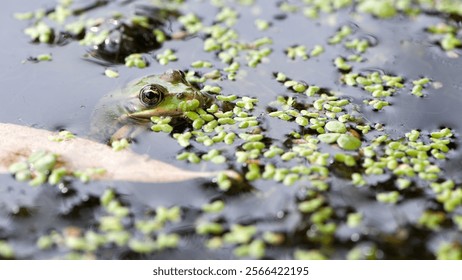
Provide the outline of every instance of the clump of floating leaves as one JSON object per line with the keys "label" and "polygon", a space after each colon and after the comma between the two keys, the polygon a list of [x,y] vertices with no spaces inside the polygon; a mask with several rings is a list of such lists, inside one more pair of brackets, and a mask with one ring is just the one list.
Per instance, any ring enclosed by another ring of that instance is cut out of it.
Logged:
{"label": "clump of floating leaves", "polygon": [[[105,173],[105,170],[100,168],[91,168],[84,170],[69,170],[63,166],[63,163],[59,161],[59,155],[41,150],[31,154],[26,160],[16,162],[10,165],[9,170],[14,176],[16,180],[27,182],[32,186],[38,186],[47,183],[51,185],[57,185],[67,179],[77,178],[83,182],[89,182],[93,176],[97,176]],[[63,141],[64,138],[71,138],[75,137],[68,132],[64,133],[61,133],[57,136],[51,136],[52,141]]]}

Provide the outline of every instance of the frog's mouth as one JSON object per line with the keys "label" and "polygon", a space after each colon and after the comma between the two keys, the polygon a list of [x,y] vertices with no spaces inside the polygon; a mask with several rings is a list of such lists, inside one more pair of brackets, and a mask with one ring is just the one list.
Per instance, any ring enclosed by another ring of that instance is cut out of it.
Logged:
{"label": "frog's mouth", "polygon": [[119,115],[116,119],[116,123],[127,124],[144,124],[149,122],[151,117],[156,116],[177,116],[183,113],[180,109],[174,110],[167,110],[163,108],[159,107],[151,107],[151,108],[141,105],[137,96],[134,96],[127,100],[124,100],[124,104],[119,105]]}
{"label": "frog's mouth", "polygon": [[[140,108],[138,100],[135,97],[132,102],[128,102],[124,107],[124,113],[118,118],[118,122],[124,123],[128,122],[132,122],[136,123],[141,124],[149,122],[151,117],[159,117],[163,116],[178,117],[183,115],[183,110],[179,108],[172,109],[171,107],[167,109],[159,107],[149,108]],[[206,93],[195,93],[191,99],[196,99],[200,101],[201,107],[210,106],[214,99],[213,97]]]}

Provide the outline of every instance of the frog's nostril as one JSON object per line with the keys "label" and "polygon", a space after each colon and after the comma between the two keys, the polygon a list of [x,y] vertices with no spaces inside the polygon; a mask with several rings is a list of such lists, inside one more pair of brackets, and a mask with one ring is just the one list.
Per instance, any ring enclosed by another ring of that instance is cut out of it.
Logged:
{"label": "frog's nostril", "polygon": [[181,92],[176,95],[178,99],[183,99],[185,97],[185,93],[183,92]]}

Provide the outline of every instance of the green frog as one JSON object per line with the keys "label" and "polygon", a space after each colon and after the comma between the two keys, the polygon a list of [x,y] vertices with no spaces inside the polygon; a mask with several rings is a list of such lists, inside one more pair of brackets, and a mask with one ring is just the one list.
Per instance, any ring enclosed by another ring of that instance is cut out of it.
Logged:
{"label": "green frog", "polygon": [[90,137],[103,141],[111,141],[129,137],[134,134],[136,128],[142,128],[149,124],[152,116],[170,116],[174,118],[182,118],[183,112],[179,106],[180,102],[195,99],[199,101],[202,108],[206,108],[213,104],[215,99],[211,95],[201,92],[185,79],[185,75],[182,71],[176,70],[169,70],[164,73],[159,75],[150,75],[134,80],[121,89],[117,91],[104,96],[95,109],[93,114]]}

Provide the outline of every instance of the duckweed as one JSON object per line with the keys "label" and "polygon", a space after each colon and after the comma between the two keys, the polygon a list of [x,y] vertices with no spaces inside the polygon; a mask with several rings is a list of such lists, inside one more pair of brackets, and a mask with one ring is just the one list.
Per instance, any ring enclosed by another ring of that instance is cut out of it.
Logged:
{"label": "duckweed", "polygon": [[141,54],[131,54],[125,58],[125,66],[130,67],[144,68],[148,66],[148,64]]}
{"label": "duckweed", "polygon": [[393,17],[397,14],[397,10],[395,6],[394,7],[394,2],[389,0],[382,1],[368,0],[364,0],[357,7],[358,11],[362,12],[369,13],[380,18],[389,18]]}
{"label": "duckweed", "polygon": [[157,237],[157,246],[159,250],[162,250],[166,248],[174,248],[178,247],[179,241],[180,243],[180,239],[179,235],[175,234],[164,234],[160,233]]}
{"label": "duckweed", "polygon": [[361,40],[356,38],[350,41],[345,42],[345,46],[350,49],[354,49],[357,51],[355,52],[361,53],[365,52],[369,47],[369,41],[365,39],[361,39]]}
{"label": "duckweed", "polygon": [[449,51],[461,46],[462,46],[462,41],[456,37],[453,33],[447,33],[442,39],[440,43],[442,48],[446,51]]}
{"label": "duckweed", "polygon": [[301,202],[298,206],[298,208],[301,212],[306,213],[311,213],[317,210],[320,206],[324,204],[325,200],[324,197],[321,196],[307,201]]}
{"label": "duckweed", "polygon": [[331,44],[337,44],[341,42],[342,42],[343,39],[352,34],[352,28],[346,25],[344,26],[342,26],[335,35],[328,40],[328,43]]}
{"label": "duckweed", "polygon": [[397,203],[400,197],[399,192],[395,191],[391,191],[393,192],[381,193],[377,194],[376,197],[377,201],[381,201],[380,202],[393,204]]}
{"label": "duckweed", "polygon": [[460,244],[455,242],[451,243],[447,242],[443,242],[439,247],[437,253],[436,251],[436,256],[438,260],[462,260],[462,249]]}
{"label": "duckweed", "polygon": [[68,171],[63,167],[59,168],[53,169],[51,173],[48,178],[48,183],[51,185],[56,185],[60,183],[68,173]]}
{"label": "duckweed", "polygon": [[201,21],[198,16],[192,13],[191,13],[180,16],[178,19],[179,22],[183,24],[188,33],[193,34],[197,33],[198,32],[203,29],[203,25]]}
{"label": "duckweed", "polygon": [[445,217],[445,213],[441,212],[439,212],[425,211],[420,218],[418,222],[419,224],[428,228],[432,230],[437,230],[439,229],[442,222],[444,221]]}
{"label": "duckweed", "polygon": [[378,255],[377,249],[375,245],[372,245],[360,244],[351,249],[348,253],[346,257],[349,260],[376,260],[377,258],[377,253]]}
{"label": "duckweed", "polygon": [[351,176],[351,180],[353,184],[360,187],[366,185],[367,182],[364,180],[363,176],[359,173],[353,173]]}
{"label": "duckweed", "polygon": [[250,244],[246,245],[242,245],[235,248],[233,252],[236,256],[240,257],[249,256],[257,259],[262,258],[265,254],[265,245],[263,241],[261,240],[255,240],[250,243]]}
{"label": "duckweed", "polygon": [[40,21],[33,26],[29,27],[24,30],[24,33],[29,36],[33,41],[37,41],[41,43],[52,43],[52,41],[54,37],[54,32],[52,28],[50,27],[45,23],[41,21]]}
{"label": "duckweed", "polygon": [[50,236],[42,236],[37,240],[36,244],[39,249],[44,250],[51,248],[53,246],[54,242],[53,238]]}
{"label": "duckweed", "polygon": [[131,239],[128,244],[129,248],[135,252],[143,254],[146,254],[154,252],[157,248],[157,245],[155,241],[150,239],[142,240]]}
{"label": "duckweed", "polygon": [[267,21],[260,19],[256,19],[254,23],[257,28],[262,31],[267,30],[271,25],[271,23]]}
{"label": "duckweed", "polygon": [[196,226],[196,231],[197,233],[202,235],[209,234],[214,234],[214,235],[222,233],[224,230],[222,225],[218,223],[203,223]]}
{"label": "duckweed", "polygon": [[334,158],[336,161],[344,163],[345,165],[350,167],[355,166],[357,164],[355,159],[353,156],[341,153],[337,154],[335,154]]}
{"label": "duckweed", "polygon": [[109,69],[104,70],[106,71],[104,72],[107,77],[112,78],[117,78],[119,77],[119,73],[114,70],[107,68]]}
{"label": "duckweed", "polygon": [[326,143],[327,144],[331,144],[336,142],[337,140],[342,134],[338,133],[326,133],[318,135],[318,139],[322,142]]}
{"label": "duckweed", "polygon": [[457,226],[459,230],[462,230],[462,215],[454,215],[453,217],[453,221]]}
{"label": "duckweed", "polygon": [[14,15],[13,15],[16,19],[21,20],[29,20],[34,18],[34,13],[32,12],[26,12],[22,13],[14,13]]}
{"label": "duckweed", "polygon": [[[155,124],[151,126],[151,130],[155,132],[160,132],[169,133],[173,131],[173,127],[169,124],[173,118],[169,117],[158,117],[154,116],[156,117],[151,117],[151,121]],[[182,107],[190,108],[187,106],[196,106],[195,102],[191,101],[190,103]],[[189,116],[195,112],[189,112],[189,111],[185,113],[185,116]],[[197,119],[192,117],[191,117],[190,119]]]}
{"label": "duckweed", "polygon": [[[54,231],[47,235],[41,236],[37,241],[37,246],[42,250],[46,250],[55,245],[71,250],[72,255],[76,251],[89,253],[106,246],[111,243],[119,247],[126,247],[131,250],[138,253],[150,253],[160,250],[177,247],[180,241],[180,237],[176,234],[167,234],[159,232],[167,222],[175,222],[179,220],[179,208],[175,207],[170,208],[158,207],[156,210],[156,215],[155,219],[145,220],[135,219],[135,228],[143,234],[135,238],[125,230],[125,224],[122,218],[127,217],[129,209],[121,204],[117,199],[115,192],[111,189],[107,189],[100,198],[101,204],[108,214],[99,218],[99,232],[89,230],[84,232],[79,228],[71,227],[64,229],[62,233]],[[152,239],[152,234],[156,234],[156,239]]]}
{"label": "duckweed", "polygon": [[319,251],[317,250],[296,250],[294,254],[294,259],[299,260],[327,260],[327,257]]}
{"label": "duckweed", "polygon": [[284,235],[279,233],[269,232],[264,232],[262,237],[265,242],[272,245],[278,245],[283,243],[285,239]]}
{"label": "duckweed", "polygon": [[320,55],[325,51],[323,47],[324,46],[318,45],[316,45],[311,51],[309,55],[312,57],[315,57]]}
{"label": "duckweed", "polygon": [[248,243],[257,232],[257,228],[254,226],[245,226],[237,224],[235,224],[231,226],[231,231],[227,233],[223,236],[223,238],[226,243],[239,244],[243,244]]}
{"label": "duckweed", "polygon": [[160,29],[155,29],[154,28],[153,33],[155,36],[157,42],[162,43],[166,41],[167,39],[167,37],[165,33]]}
{"label": "duckweed", "polygon": [[226,191],[230,189],[232,185],[232,183],[228,176],[223,172],[222,172],[218,174],[216,180],[217,183],[219,188],[224,191]]}
{"label": "duckweed", "polygon": [[308,59],[307,50],[306,46],[302,45],[297,45],[299,46],[288,47],[285,51],[287,55],[287,57],[291,59],[300,58],[303,60],[307,60]]}
{"label": "duckweed", "polygon": [[345,59],[342,57],[337,57],[334,61],[335,66],[340,70],[345,71],[350,71],[352,68],[352,66],[346,63]]}
{"label": "duckweed", "polygon": [[62,130],[64,131],[60,131],[57,135],[50,135],[48,138],[50,141],[59,142],[67,141],[75,138],[75,135],[71,132],[66,130]]}
{"label": "duckweed", "polygon": [[101,217],[100,220],[99,229],[104,232],[109,231],[122,231],[124,227],[120,218],[112,216],[103,216],[105,217]]}
{"label": "duckweed", "polygon": [[210,213],[216,213],[220,212],[224,209],[225,205],[225,204],[222,200],[218,200],[209,204],[205,204],[202,206],[202,210],[205,212]]}
{"label": "duckweed", "polygon": [[37,61],[51,61],[52,59],[52,55],[50,54],[40,54],[36,57]]}
{"label": "duckweed", "polygon": [[85,183],[88,183],[91,179],[91,178],[105,173],[107,171],[103,168],[87,168],[89,169],[82,170],[78,170],[73,172],[73,176],[77,178],[81,181]]}
{"label": "duckweed", "polygon": [[438,194],[436,198],[438,202],[442,203],[445,210],[445,211],[449,212],[453,212],[458,206],[462,205],[462,189],[458,189],[454,190],[445,190],[439,194]]}
{"label": "duckweed", "polygon": [[345,134],[341,134],[338,138],[336,142],[339,146],[341,148],[345,150],[356,150],[360,148],[362,144],[360,140],[355,137],[351,135]]}
{"label": "duckweed", "polygon": [[357,227],[361,224],[363,217],[364,216],[360,213],[349,213],[347,217],[347,222],[346,222],[349,227],[353,228]]}
{"label": "duckweed", "polygon": [[58,160],[58,155],[44,151],[38,151],[33,153],[32,153],[26,161],[21,161],[11,164],[9,168],[10,173],[14,174],[16,180],[21,181],[28,181],[31,186],[38,186],[47,182],[52,183],[59,183],[64,176],[68,174],[66,170],[60,167],[55,168],[57,164]]}
{"label": "duckweed", "polygon": [[327,130],[331,132],[338,133],[345,133],[347,130],[345,124],[339,121],[330,121],[326,123],[325,128]]}
{"label": "duckweed", "polygon": [[0,257],[7,259],[10,259],[14,257],[14,251],[12,247],[6,242],[2,240],[0,240]]}
{"label": "duckweed", "polygon": [[[168,63],[172,61],[176,61],[178,59],[174,51],[170,49],[166,49],[163,53],[160,53],[156,55],[156,58],[160,65],[167,65]],[[137,66],[140,68],[144,68],[145,67],[141,67]]]}
{"label": "duckweed", "polygon": [[126,149],[130,146],[130,144],[127,139],[123,138],[122,139],[113,141],[111,143],[112,149],[115,151],[120,151]]}
{"label": "duckweed", "polygon": [[384,100],[384,99],[393,95],[399,90],[404,87],[403,78],[398,76],[386,75],[381,74],[377,72],[373,72],[369,74],[364,75],[357,73],[350,73],[342,75],[342,80],[346,85],[351,86],[355,86],[359,85],[364,91],[369,93],[374,99],[365,99],[362,101],[366,104],[371,105],[374,109],[379,110],[383,109],[385,106],[389,106],[390,102]]}

